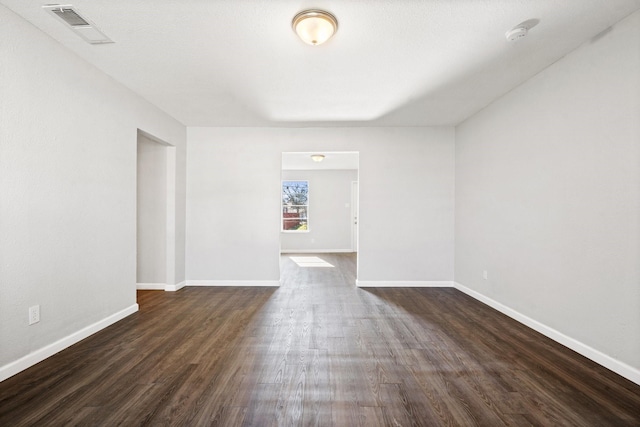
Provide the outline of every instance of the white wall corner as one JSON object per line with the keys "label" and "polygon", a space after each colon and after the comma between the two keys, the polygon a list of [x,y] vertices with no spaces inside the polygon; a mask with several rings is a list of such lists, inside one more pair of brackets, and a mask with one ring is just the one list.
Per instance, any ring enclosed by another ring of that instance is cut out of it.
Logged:
{"label": "white wall corner", "polygon": [[165,280],[169,283],[175,282],[176,250],[176,158],[176,146],[169,146],[166,150],[166,232],[166,244],[165,249],[166,265]]}
{"label": "white wall corner", "polygon": [[463,285],[454,281],[454,287],[464,293],[504,314],[521,323],[578,353],[633,382],[640,385],[640,370],[637,369],[599,351],[583,343],[529,317],[509,307]]}
{"label": "white wall corner", "polygon": [[214,287],[226,286],[235,287],[247,286],[270,287],[274,287],[280,286],[280,280],[186,280],[186,286],[201,286],[205,287],[209,286]]}
{"label": "white wall corner", "polygon": [[35,351],[19,359],[4,366],[0,367],[0,382],[5,380],[59,352],[101,330],[134,313],[139,310],[138,304],[134,304],[124,309],[86,327],[59,340]]}
{"label": "white wall corner", "polygon": [[356,286],[361,287],[453,287],[454,285],[452,281],[368,281],[356,280]]}
{"label": "white wall corner", "polygon": [[168,284],[163,287],[163,290],[168,291],[175,292],[173,291],[178,291],[186,286],[188,286],[187,285],[186,281],[183,281],[176,284]]}

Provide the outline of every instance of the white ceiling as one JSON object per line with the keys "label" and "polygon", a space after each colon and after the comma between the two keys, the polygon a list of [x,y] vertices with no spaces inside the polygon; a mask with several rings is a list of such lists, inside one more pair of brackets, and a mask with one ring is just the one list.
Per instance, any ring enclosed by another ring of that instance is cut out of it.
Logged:
{"label": "white ceiling", "polygon": [[[117,43],[105,45],[89,45],[41,8],[45,0],[0,0],[3,4],[100,69],[188,126],[423,126],[457,124],[640,7],[640,0],[320,0],[316,1],[256,0],[76,0],[71,3]],[[323,46],[313,47],[301,43],[289,25],[296,12],[311,7],[328,10],[339,19],[339,32]],[[527,38],[515,43],[506,42],[505,31],[528,19],[540,19]]]}

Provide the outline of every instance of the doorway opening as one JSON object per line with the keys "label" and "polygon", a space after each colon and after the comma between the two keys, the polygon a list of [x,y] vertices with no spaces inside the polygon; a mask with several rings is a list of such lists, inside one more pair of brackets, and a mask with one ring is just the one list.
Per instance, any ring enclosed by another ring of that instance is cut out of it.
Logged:
{"label": "doorway opening", "polygon": [[137,201],[136,240],[136,288],[140,290],[175,290],[175,172],[176,156],[175,147],[143,131],[138,130],[137,139],[137,186],[136,197]]}
{"label": "doorway opening", "polygon": [[[333,152],[315,151],[313,152],[282,152],[281,182],[280,251],[281,256],[296,256],[312,254],[322,260],[322,254],[349,253],[355,256],[356,274],[357,280],[357,258],[359,235],[358,229],[359,197],[359,152]],[[320,263],[307,263],[307,268],[318,267]],[[281,277],[284,272],[281,265]]]}

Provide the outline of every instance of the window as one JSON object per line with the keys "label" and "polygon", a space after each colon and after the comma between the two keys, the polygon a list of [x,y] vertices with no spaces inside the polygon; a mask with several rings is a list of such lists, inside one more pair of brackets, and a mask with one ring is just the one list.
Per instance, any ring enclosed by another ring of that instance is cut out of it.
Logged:
{"label": "window", "polygon": [[282,231],[308,231],[308,181],[282,181]]}

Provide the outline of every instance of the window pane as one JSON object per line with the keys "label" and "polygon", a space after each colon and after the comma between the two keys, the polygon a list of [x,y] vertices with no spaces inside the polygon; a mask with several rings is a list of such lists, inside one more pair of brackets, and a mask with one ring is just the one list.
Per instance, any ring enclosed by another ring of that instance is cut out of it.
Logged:
{"label": "window pane", "polygon": [[300,218],[307,219],[307,210],[308,210],[307,206],[283,206],[283,211],[282,215],[283,219],[286,218]]}
{"label": "window pane", "polygon": [[305,218],[305,220],[301,219],[290,219],[286,218],[284,219],[283,220],[283,230],[290,231],[298,231],[307,230],[307,223]]}
{"label": "window pane", "polygon": [[283,181],[282,190],[282,197],[283,205],[306,205],[308,198],[308,181]]}

